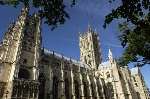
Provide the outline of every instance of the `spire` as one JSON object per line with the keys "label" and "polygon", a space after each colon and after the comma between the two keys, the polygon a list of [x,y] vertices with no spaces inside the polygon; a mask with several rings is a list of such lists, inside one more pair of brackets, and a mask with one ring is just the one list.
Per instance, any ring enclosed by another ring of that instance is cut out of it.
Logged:
{"label": "spire", "polygon": [[29,6],[25,6],[21,9],[21,13],[28,13],[29,11]]}
{"label": "spire", "polygon": [[111,49],[109,49],[108,56],[109,61],[112,63],[113,61],[113,57]]}
{"label": "spire", "polygon": [[90,24],[88,24],[88,32],[91,32],[92,30],[92,28]]}
{"label": "spire", "polygon": [[22,21],[22,19],[26,18],[29,12],[29,7],[24,7],[21,9],[21,13],[18,18],[18,21]]}

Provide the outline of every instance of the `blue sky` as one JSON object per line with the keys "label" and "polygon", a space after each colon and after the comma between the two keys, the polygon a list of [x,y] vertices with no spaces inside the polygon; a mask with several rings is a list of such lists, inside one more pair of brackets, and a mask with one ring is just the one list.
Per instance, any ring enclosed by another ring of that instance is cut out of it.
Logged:
{"label": "blue sky", "polygon": [[[113,53],[113,55],[116,59],[122,55],[124,49],[121,46],[119,41],[117,37],[120,35],[117,25],[119,21],[113,21],[105,30],[102,26],[104,22],[105,15],[112,11],[111,10],[119,5],[119,3],[117,0],[115,4],[110,4],[105,0],[92,0],[92,2],[89,1],[91,0],[78,0],[78,1],[75,7],[71,8],[72,7],[67,7],[66,9],[68,12],[71,18],[67,20],[65,24],[60,26],[56,29],[53,31],[50,30],[50,27],[44,24],[43,23],[42,27],[43,45],[44,47],[62,54],[69,57],[79,60],[79,44],[78,40],[79,32],[86,32],[87,30],[88,24],[99,33],[100,39],[100,45],[101,45],[103,61],[107,60],[108,49],[111,48]],[[5,31],[7,31],[7,29],[10,23],[14,21],[19,14],[20,12],[20,7],[18,8],[9,7],[5,6],[0,6],[0,14],[1,12],[0,19],[0,37],[2,40],[2,36]],[[141,70],[148,86],[150,89],[150,78],[148,77],[150,74],[150,66],[146,66],[141,68]]]}

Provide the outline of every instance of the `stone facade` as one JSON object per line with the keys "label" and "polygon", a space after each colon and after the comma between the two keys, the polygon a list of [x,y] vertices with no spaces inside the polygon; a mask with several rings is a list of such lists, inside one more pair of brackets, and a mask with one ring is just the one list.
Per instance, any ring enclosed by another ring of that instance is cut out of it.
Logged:
{"label": "stone facade", "polygon": [[8,30],[5,34],[2,42],[0,46],[0,99],[150,99],[149,91],[145,84],[144,80],[139,68],[134,68],[130,70],[129,68],[125,66],[123,67],[118,65],[113,57],[111,50],[109,50],[108,61],[102,62],[101,52],[99,43],[98,34],[89,27],[87,32],[81,33],[79,37],[80,55],[80,61],[75,60],[64,56],[53,51],[50,51],[41,47],[41,42],[40,19],[37,14],[29,15],[28,12],[28,8],[24,8],[21,13],[16,22],[11,25]]}
{"label": "stone facade", "polygon": [[23,8],[20,15],[15,23],[12,23],[7,32],[5,33],[4,38],[0,46],[0,87],[1,85],[0,94],[0,99],[6,99],[11,97],[13,99],[37,99],[38,97],[39,86],[38,75],[39,71],[38,67],[40,51],[40,39],[39,41],[40,35],[40,19],[37,14],[32,15],[28,15],[28,8]]}

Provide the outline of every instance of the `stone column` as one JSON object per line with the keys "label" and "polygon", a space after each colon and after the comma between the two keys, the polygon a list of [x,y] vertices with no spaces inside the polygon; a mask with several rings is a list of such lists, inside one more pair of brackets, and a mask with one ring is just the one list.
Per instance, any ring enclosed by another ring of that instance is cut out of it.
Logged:
{"label": "stone column", "polygon": [[39,92],[40,88],[39,90],[39,85],[36,85],[36,98],[34,99],[38,99]]}
{"label": "stone column", "polygon": [[80,70],[80,66],[79,65],[79,70],[78,75],[79,79],[78,77],[79,81],[79,89],[80,99],[84,99],[84,94],[83,90],[84,88],[82,80],[83,80]]}
{"label": "stone column", "polygon": [[[98,91],[98,86],[97,85],[95,76],[91,77],[94,79],[92,79],[95,86],[95,90],[94,88],[95,92],[95,97],[97,97],[97,99],[100,99]],[[94,98],[94,97],[93,96],[93,98]]]}
{"label": "stone column", "polygon": [[74,75],[72,70],[72,66],[71,64],[70,77],[71,77],[70,82],[71,83],[70,87],[70,91],[71,95],[70,94],[71,98],[71,99],[75,99],[75,92],[74,79]]}
{"label": "stone column", "polygon": [[[50,84],[49,91],[50,99],[52,99],[53,95],[52,93],[53,89],[53,73],[54,72],[50,71],[50,78],[49,79],[50,83],[48,84]],[[52,68],[51,67],[51,69],[52,69]]]}
{"label": "stone column", "polygon": [[92,94],[91,83],[88,73],[87,73],[86,77],[87,81],[87,85],[88,89],[87,87],[88,95],[88,99],[92,99]]}
{"label": "stone column", "polygon": [[30,87],[30,83],[28,81],[28,97],[27,95],[28,98],[26,99],[30,99],[30,90],[31,92]]}
{"label": "stone column", "polygon": [[[103,99],[106,99],[104,92],[104,87],[103,89],[104,84],[100,78],[98,78],[99,82],[102,87],[101,86],[102,89],[101,90]],[[101,97],[100,95],[99,97]]]}
{"label": "stone column", "polygon": [[58,99],[66,99],[65,94],[65,90],[64,77],[64,71],[63,70],[64,66],[64,62],[62,60],[61,62],[60,75],[60,77],[58,85],[59,86],[58,89]]}

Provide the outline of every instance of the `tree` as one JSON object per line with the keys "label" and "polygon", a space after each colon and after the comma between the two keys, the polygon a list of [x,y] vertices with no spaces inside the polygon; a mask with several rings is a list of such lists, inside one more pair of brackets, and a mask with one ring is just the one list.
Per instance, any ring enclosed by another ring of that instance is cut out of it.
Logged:
{"label": "tree", "polygon": [[[148,0],[121,0],[121,5],[115,9],[113,9],[111,13],[108,14],[105,18],[104,28],[106,28],[108,24],[109,24],[115,19],[124,19],[125,21],[118,25],[121,32],[121,34],[119,37],[121,44],[125,49],[125,51],[120,59],[120,63],[121,63],[124,65],[128,64],[130,62],[135,62],[139,65],[137,66],[142,66],[145,64],[150,64],[150,1]],[[112,0],[109,1],[112,2]]]}
{"label": "tree", "polygon": [[[66,6],[63,0],[1,0],[0,3],[0,5],[8,5],[16,7],[20,4],[22,3],[25,6],[31,6],[39,10],[38,11],[38,12],[41,18],[46,20],[44,22],[53,28],[50,29],[53,29],[57,27],[58,25],[63,24],[65,23],[63,22],[67,21],[65,20],[69,18],[69,16],[65,9],[66,7]],[[69,5],[71,6],[75,5],[75,0],[70,0],[71,4]]]}

